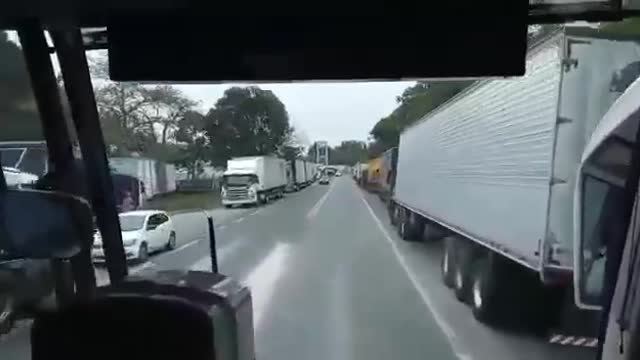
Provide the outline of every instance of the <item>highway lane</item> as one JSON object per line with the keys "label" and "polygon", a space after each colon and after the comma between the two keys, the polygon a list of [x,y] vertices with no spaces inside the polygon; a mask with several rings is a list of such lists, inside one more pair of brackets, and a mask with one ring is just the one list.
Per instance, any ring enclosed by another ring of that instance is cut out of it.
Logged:
{"label": "highway lane", "polygon": [[[326,359],[458,359],[462,360],[507,359],[561,359],[583,360],[591,358],[577,350],[548,346],[543,340],[523,334],[514,334],[489,328],[475,321],[467,307],[459,302],[440,281],[439,264],[439,247],[434,244],[402,242],[389,225],[385,209],[377,198],[358,189],[350,178],[335,178],[330,186],[316,185],[261,208],[220,209],[209,212],[215,218],[220,270],[251,287],[253,296],[257,359]],[[196,270],[210,270],[204,212],[175,215],[179,245],[175,250],[153,256],[148,264],[131,268],[132,272],[142,273],[158,269],[185,268]],[[0,341],[0,359],[28,359],[28,332],[24,331]]]}
{"label": "highway lane", "polygon": [[393,241],[398,258],[403,262],[411,275],[415,279],[416,287],[423,290],[428,298],[431,308],[438,313],[443,327],[450,329],[453,341],[466,349],[472,356],[474,360],[508,359],[527,360],[536,360],[540,359],[551,360],[569,359],[576,360],[593,360],[597,356],[592,348],[563,346],[548,343],[546,338],[542,338],[526,332],[492,328],[478,322],[474,319],[468,306],[458,301],[451,290],[445,287],[441,280],[441,274],[440,265],[442,253],[441,243],[407,242],[401,240],[388,219],[387,210],[375,195],[362,192],[364,198],[374,214],[380,221],[380,225]]}

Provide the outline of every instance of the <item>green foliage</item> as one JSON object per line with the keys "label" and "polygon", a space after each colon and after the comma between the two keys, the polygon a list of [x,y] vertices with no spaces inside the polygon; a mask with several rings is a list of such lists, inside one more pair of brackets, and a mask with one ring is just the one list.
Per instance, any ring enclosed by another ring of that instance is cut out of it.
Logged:
{"label": "green foliage", "polygon": [[367,159],[367,145],[365,142],[354,140],[348,140],[346,141],[342,141],[340,145],[329,148],[329,163],[333,165],[353,165],[360,161]]}
{"label": "green foliage", "polygon": [[280,150],[278,154],[280,157],[286,160],[292,160],[297,159],[302,157],[303,153],[303,149],[301,146],[285,145]]}
{"label": "green foliage", "polygon": [[277,154],[286,143],[292,131],[289,122],[289,118],[284,104],[271,91],[252,86],[250,87],[234,87],[227,89],[222,97],[216,103],[214,108],[210,109],[206,116],[205,130],[211,146],[211,160],[214,165],[225,165],[227,160],[232,157],[258,155]]}
{"label": "green foliage", "polygon": [[221,207],[220,192],[216,190],[213,191],[185,192],[177,192],[165,194],[155,197],[146,202],[145,208],[150,209],[158,209],[173,213],[180,212],[198,210],[206,210]]}
{"label": "green foliage", "polygon": [[601,27],[599,30],[602,33],[608,34],[623,35],[640,35],[640,17],[635,17],[633,18],[628,18],[622,21],[613,23],[609,23]]}
{"label": "green foliage", "polygon": [[178,159],[175,163],[188,169],[190,178],[193,178],[199,171],[200,165],[208,161],[210,152],[208,147],[209,143],[205,131],[205,116],[199,112],[193,111],[187,111],[178,123],[178,129],[176,133],[176,140],[184,145],[180,150]]}
{"label": "green foliage", "polygon": [[391,114],[379,120],[374,126],[370,133],[373,140],[369,150],[369,156],[376,156],[388,149],[398,145],[399,137],[402,130],[414,123],[425,115],[445,102],[473,83],[473,81],[435,81],[433,82],[421,81],[405,90],[402,95],[397,98],[398,106]]}

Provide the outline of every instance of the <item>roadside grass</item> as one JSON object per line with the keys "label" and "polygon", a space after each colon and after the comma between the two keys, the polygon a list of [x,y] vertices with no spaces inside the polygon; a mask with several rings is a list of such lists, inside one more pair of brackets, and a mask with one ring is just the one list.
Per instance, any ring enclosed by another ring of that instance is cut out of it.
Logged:
{"label": "roadside grass", "polygon": [[221,206],[219,191],[210,191],[178,192],[175,192],[158,196],[148,201],[144,207],[146,209],[156,209],[174,213],[195,210],[209,209],[216,208]]}

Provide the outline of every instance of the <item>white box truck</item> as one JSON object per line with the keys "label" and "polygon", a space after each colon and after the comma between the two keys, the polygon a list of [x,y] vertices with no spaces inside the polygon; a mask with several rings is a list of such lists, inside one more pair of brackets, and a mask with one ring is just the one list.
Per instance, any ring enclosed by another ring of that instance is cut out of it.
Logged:
{"label": "white box truck", "polygon": [[265,203],[270,200],[283,197],[287,183],[286,168],[286,164],[285,160],[270,156],[253,156],[251,157],[239,157],[231,159],[227,161],[227,168],[223,175],[221,190],[222,203],[226,208],[235,205],[253,204],[257,205]]}
{"label": "white box truck", "polygon": [[305,167],[305,163],[304,160],[298,159],[297,158],[294,162],[294,172],[295,184],[296,190],[299,190],[305,187],[306,179]]}
{"label": "white box truck", "polygon": [[589,29],[568,28],[547,38],[529,51],[525,76],[519,78],[479,81],[405,130],[400,136],[397,175],[390,211],[391,219],[403,240],[443,240],[441,271],[443,282],[453,289],[457,298],[469,303],[478,320],[493,323],[510,317],[548,327],[568,313],[578,314],[573,322],[586,331],[594,329],[583,325],[595,317],[576,310],[573,302],[572,280],[574,265],[573,251],[574,195],[578,166],[587,141],[603,116],[640,71],[640,43],[633,40],[606,38]]}
{"label": "white box truck", "polygon": [[305,186],[309,186],[310,185],[314,182],[316,175],[316,169],[315,164],[309,161],[304,161],[305,167]]}
{"label": "white box truck", "polygon": [[142,206],[147,201],[155,196],[176,191],[176,181],[175,166],[157,160],[139,157],[113,157],[109,159],[109,165],[114,178],[115,194],[117,203],[120,204],[126,192],[130,193],[134,198],[134,203],[138,206]]}

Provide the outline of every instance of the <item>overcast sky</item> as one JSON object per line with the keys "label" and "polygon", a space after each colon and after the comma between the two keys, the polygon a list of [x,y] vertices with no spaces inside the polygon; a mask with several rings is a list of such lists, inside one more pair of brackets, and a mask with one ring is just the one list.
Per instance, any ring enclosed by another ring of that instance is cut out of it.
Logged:
{"label": "overcast sky", "polygon": [[[303,141],[311,143],[315,141],[323,140],[327,141],[332,145],[337,145],[343,140],[366,140],[372,127],[380,118],[389,114],[397,105],[395,99],[407,87],[414,82],[373,82],[363,83],[347,82],[345,83],[297,83],[275,84],[257,84],[260,88],[272,90],[275,94],[285,105],[289,114],[292,125],[302,133]],[[193,99],[201,102],[201,109],[205,111],[212,107],[226,89],[234,85],[228,84],[222,85],[175,85],[187,95]],[[246,83],[238,86],[248,86]]]}
{"label": "overcast sky", "polygon": [[[305,147],[315,141],[327,141],[332,145],[337,145],[344,140],[367,140],[370,130],[378,120],[392,112],[397,105],[395,98],[406,88],[415,82],[355,82],[333,83],[299,83],[257,84],[260,88],[272,90],[285,105],[292,124],[298,131],[299,137]],[[189,97],[200,102],[200,109],[204,112],[213,106],[231,84],[207,85],[197,84],[175,85]],[[103,51],[94,51],[89,56],[106,56]],[[53,54],[55,72],[59,72],[57,60]],[[10,39],[19,43],[14,33],[9,32]],[[240,84],[239,86],[249,86],[249,84]]]}

